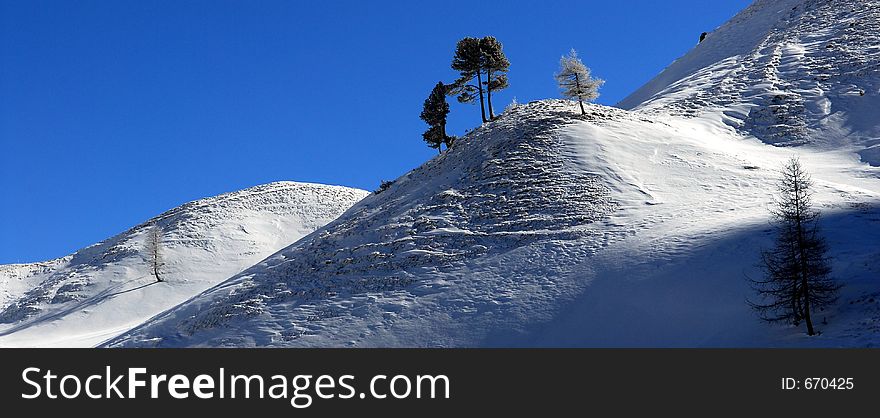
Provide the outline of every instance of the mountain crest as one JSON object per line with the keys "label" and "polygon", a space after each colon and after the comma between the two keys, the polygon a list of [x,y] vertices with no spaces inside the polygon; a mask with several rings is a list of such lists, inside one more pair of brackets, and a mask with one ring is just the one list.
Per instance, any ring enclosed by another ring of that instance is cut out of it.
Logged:
{"label": "mountain crest", "polygon": [[691,117],[705,117],[721,121],[748,135],[753,135],[765,142],[777,145],[809,145],[826,149],[842,149],[857,152],[863,160],[874,165],[880,164],[880,129],[875,118],[880,107],[880,27],[880,2],[873,0],[759,0],[741,12],[729,22],[709,34],[706,39],[687,54],[674,62],[654,79],[618,104],[621,108]]}

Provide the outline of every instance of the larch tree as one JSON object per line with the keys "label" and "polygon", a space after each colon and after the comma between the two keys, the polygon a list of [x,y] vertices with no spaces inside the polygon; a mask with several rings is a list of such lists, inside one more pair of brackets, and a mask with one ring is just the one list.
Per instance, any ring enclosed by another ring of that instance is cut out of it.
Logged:
{"label": "larch tree", "polygon": [[489,120],[495,119],[495,116],[492,103],[492,92],[504,89],[509,86],[507,75],[509,69],[510,63],[503,51],[503,45],[495,38],[490,35],[480,39],[480,48],[482,56],[481,64],[486,75],[485,85],[486,85],[487,101],[489,116]]}
{"label": "larch tree", "polygon": [[446,128],[447,116],[450,110],[446,99],[447,87],[442,81],[437,83],[424,103],[420,118],[429,125],[428,130],[423,134],[423,138],[431,148],[436,148],[440,153],[441,144],[446,144],[447,150],[451,144],[451,141],[446,133]]}
{"label": "larch tree", "polygon": [[599,97],[598,89],[604,84],[604,80],[592,78],[590,69],[585,66],[577,55],[576,51],[572,49],[568,56],[563,56],[560,61],[560,70],[555,76],[564,97],[572,99],[576,99],[579,103],[582,114],[586,114],[583,104],[584,101],[591,101]]}
{"label": "larch tree", "polygon": [[164,280],[161,276],[160,272],[164,266],[162,251],[162,242],[163,230],[158,224],[154,224],[148,232],[146,243],[146,258],[152,273],[158,282],[163,282]]}
{"label": "larch tree", "polygon": [[815,335],[812,314],[831,305],[836,301],[839,287],[829,276],[831,271],[830,262],[827,256],[827,245],[818,228],[819,212],[811,207],[812,181],[797,158],[791,158],[784,167],[779,187],[780,196],[775,203],[775,208],[772,213],[778,231],[774,248],[762,252],[761,265],[765,273],[764,279],[752,280],[753,288],[759,296],[759,302],[748,301],[763,320],[770,322],[786,322],[798,326],[801,321],[805,322],[808,335]]}

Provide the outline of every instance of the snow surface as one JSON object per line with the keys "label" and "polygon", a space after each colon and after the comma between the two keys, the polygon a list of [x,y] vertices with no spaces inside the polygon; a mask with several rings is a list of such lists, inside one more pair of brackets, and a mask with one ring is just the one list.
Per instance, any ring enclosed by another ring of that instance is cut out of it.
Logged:
{"label": "snow surface", "polygon": [[[878,147],[880,80],[878,76],[878,2],[873,0],[758,0],[620,104],[624,109],[590,105],[583,117],[572,101],[548,100],[510,106],[499,118],[474,130],[446,152],[396,180],[386,191],[366,197],[331,223],[215,286],[129,330],[134,320],[112,331],[123,333],[101,345],[110,347],[375,346],[440,347],[467,346],[595,346],[626,347],[875,346],[880,344],[880,178]],[[745,302],[751,294],[746,278],[758,276],[760,251],[773,243],[769,213],[783,161],[797,154],[815,179],[815,198],[833,259],[834,277],[845,285],[836,307],[814,314],[821,336],[807,337],[801,328],[761,323]],[[17,278],[53,265],[12,268]],[[186,265],[197,272],[205,265]]]}
{"label": "snow surface", "polygon": [[[551,99],[510,108],[498,120],[484,125],[443,154],[397,180],[386,192],[366,198],[333,223],[240,274],[110,342],[108,346],[431,346],[701,346],[876,345],[880,318],[875,260],[880,254],[877,242],[867,238],[880,232],[880,170],[858,162],[849,152],[773,147],[743,136],[726,124],[706,119],[641,114],[590,104],[587,117],[579,117],[576,104]],[[749,293],[745,275],[756,275],[760,248],[771,243],[767,212],[782,163],[796,152],[814,175],[817,195],[834,256],[836,277],[847,284],[839,309],[817,315],[828,320],[821,337],[809,339],[795,328],[763,325],[745,303]]]}
{"label": "snow surface", "polygon": [[711,118],[731,125],[747,135],[753,135],[768,143],[785,146],[806,144],[816,149],[849,150],[858,154],[863,161],[876,166],[880,165],[880,24],[880,0],[758,0],[713,32],[690,52],[674,62],[654,79],[618,104],[620,108],[690,117]]}
{"label": "snow surface", "polygon": [[[122,332],[216,284],[324,225],[345,211],[369,192],[344,187],[290,182],[277,182],[187,203],[107,240],[53,261],[0,266],[0,346],[94,346]],[[162,272],[165,282],[158,283],[151,274],[144,247],[147,230],[156,223],[164,229],[162,251],[166,265]]]}
{"label": "snow surface", "polygon": [[[880,96],[880,13],[877,0],[758,0],[618,106],[628,110],[591,105],[583,118],[571,102],[551,100],[509,107],[499,119],[481,126],[443,154],[397,180],[386,192],[367,198],[331,224],[238,275],[109,342],[106,346],[607,346],[618,347],[877,346],[880,341],[880,288],[876,261],[880,256],[880,175],[878,147]],[[834,277],[845,285],[838,306],[815,314],[822,335],[808,338],[800,328],[761,323],[745,302],[751,294],[747,278],[760,276],[759,253],[772,243],[769,213],[783,161],[797,154],[815,180],[816,201],[833,257]]]}

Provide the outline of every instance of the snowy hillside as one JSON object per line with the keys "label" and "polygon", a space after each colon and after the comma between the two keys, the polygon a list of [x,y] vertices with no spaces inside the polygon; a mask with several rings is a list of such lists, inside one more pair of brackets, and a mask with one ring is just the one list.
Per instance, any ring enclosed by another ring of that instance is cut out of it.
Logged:
{"label": "snowy hillside", "polygon": [[[497,120],[477,128],[445,152],[397,180],[387,191],[367,197],[333,222],[244,271],[104,344],[111,347],[244,346],[730,346],[877,346],[880,342],[880,242],[880,153],[878,2],[871,0],[758,0],[620,104],[623,109],[591,105],[584,117],[571,102],[548,100],[511,107]],[[815,182],[815,197],[829,245],[834,277],[845,286],[836,307],[813,314],[822,335],[808,338],[801,328],[761,323],[745,301],[752,293],[746,278],[759,276],[759,253],[773,242],[768,215],[782,163],[797,154]]]}
{"label": "snowy hillside", "polygon": [[16,264],[0,265],[0,298],[0,307],[4,308],[27,292],[32,286],[32,280],[28,280],[28,278],[50,274],[61,266],[69,262],[72,256],[68,256],[43,262],[20,264]]}
{"label": "snowy hillside", "polygon": [[780,166],[793,152],[741,136],[729,126],[709,120],[642,114],[592,104],[586,117],[580,117],[575,103],[551,100],[513,107],[458,142],[452,149],[397,180],[387,191],[364,199],[336,221],[242,273],[110,342],[108,346],[739,346],[768,345],[871,345],[880,341],[880,290],[874,281],[878,267],[868,263],[880,256],[877,244],[864,239],[864,234],[880,234],[880,170],[855,162],[848,153],[799,150],[805,165],[813,171],[839,278],[848,284],[839,309],[825,314],[824,335],[809,340],[798,330],[761,324],[744,302],[749,293],[744,275],[757,275],[758,250],[770,243],[767,212]]}
{"label": "snowy hillside", "polygon": [[[57,260],[39,263],[0,266],[0,346],[92,346],[118,334],[218,283],[333,220],[369,193],[345,187],[289,182],[277,182],[187,203],[114,237]],[[156,225],[162,228],[161,250],[165,265],[161,272],[165,282],[158,283],[152,275],[146,258],[145,241],[148,231]]]}
{"label": "snowy hillside", "polygon": [[876,166],[880,165],[880,24],[880,0],[758,0],[730,21],[713,32],[690,52],[672,64],[654,79],[618,104],[622,108],[692,117],[714,118],[768,143],[780,145],[806,145],[819,149],[845,149],[857,153],[862,160]]}

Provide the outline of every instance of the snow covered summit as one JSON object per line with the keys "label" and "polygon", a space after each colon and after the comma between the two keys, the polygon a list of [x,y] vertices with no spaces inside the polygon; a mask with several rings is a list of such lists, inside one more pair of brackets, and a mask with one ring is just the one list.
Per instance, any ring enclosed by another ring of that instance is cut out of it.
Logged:
{"label": "snow covered summit", "polygon": [[880,165],[880,3],[873,0],[758,0],[709,35],[706,39],[687,54],[674,62],[655,78],[618,104],[622,108],[651,113],[657,112],[690,117],[712,118],[726,123],[743,133],[777,145],[806,145],[813,148],[846,150],[857,153],[863,161],[876,166]]}
{"label": "snow covered summit", "polygon": [[[0,346],[92,346],[122,332],[216,284],[331,221],[369,193],[344,187],[292,182],[277,182],[191,202],[166,212],[121,234],[57,260],[30,264],[0,265]],[[156,224],[162,229],[160,249],[165,266],[161,269],[164,282],[158,283],[151,273],[145,246],[148,233]]]}

